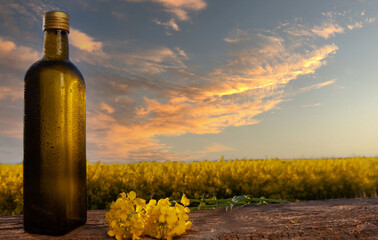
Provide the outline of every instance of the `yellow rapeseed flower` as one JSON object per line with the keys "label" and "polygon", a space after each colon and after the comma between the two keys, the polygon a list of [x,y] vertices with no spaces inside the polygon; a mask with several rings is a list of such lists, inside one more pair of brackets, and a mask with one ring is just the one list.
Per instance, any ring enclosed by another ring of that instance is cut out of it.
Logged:
{"label": "yellow rapeseed flower", "polygon": [[185,206],[188,206],[190,203],[189,199],[187,198],[185,194],[184,193],[181,199],[181,203]]}
{"label": "yellow rapeseed flower", "polygon": [[188,229],[190,228],[192,223],[188,220],[189,216],[186,214],[189,212],[186,206],[191,204],[184,194],[182,201],[186,204],[182,205],[176,202],[175,206],[172,206],[168,198],[160,199],[158,202],[152,198],[147,205],[144,199],[136,198],[136,193],[132,191],[127,194],[125,193],[121,193],[119,198],[111,204],[111,210],[105,214],[110,229],[108,233],[109,236],[114,237],[118,240],[126,238],[138,239],[143,235],[148,235],[155,238],[172,239],[172,237],[181,235]]}

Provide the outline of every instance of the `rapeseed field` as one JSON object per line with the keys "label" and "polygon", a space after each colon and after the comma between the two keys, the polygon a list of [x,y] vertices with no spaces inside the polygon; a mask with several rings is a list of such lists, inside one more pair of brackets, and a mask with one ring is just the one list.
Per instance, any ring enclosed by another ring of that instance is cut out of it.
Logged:
{"label": "rapeseed field", "polygon": [[[325,159],[303,159],[283,160],[279,159],[261,160],[229,160],[192,162],[188,163],[180,162],[146,162],[123,164],[87,163],[88,209],[107,209],[117,197],[119,193],[135,191],[138,196],[145,199],[153,198],[158,199],[168,197],[172,199],[180,199],[183,193],[189,198],[193,199],[206,198],[228,198],[234,196],[247,194],[256,197],[261,197],[290,200],[309,200],[339,198],[370,197],[377,196],[378,178],[378,158],[360,157],[353,158]],[[16,165],[0,165],[0,213],[7,214],[17,214],[22,212],[22,164]]]}

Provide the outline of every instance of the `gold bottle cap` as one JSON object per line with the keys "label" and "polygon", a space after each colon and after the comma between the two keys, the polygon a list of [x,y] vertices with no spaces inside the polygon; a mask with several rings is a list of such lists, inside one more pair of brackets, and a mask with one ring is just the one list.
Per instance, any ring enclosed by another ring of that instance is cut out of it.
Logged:
{"label": "gold bottle cap", "polygon": [[48,29],[60,29],[69,32],[69,16],[68,14],[64,12],[54,11],[48,11],[50,12],[46,12],[43,17],[43,31],[47,30]]}

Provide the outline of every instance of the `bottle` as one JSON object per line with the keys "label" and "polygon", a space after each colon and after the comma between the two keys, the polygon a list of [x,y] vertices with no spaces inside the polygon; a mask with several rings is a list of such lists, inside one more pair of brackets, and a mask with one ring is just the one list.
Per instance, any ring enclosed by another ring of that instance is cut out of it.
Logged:
{"label": "bottle", "polygon": [[62,235],[81,225],[85,224],[87,216],[86,161],[85,82],[79,70],[70,62],[68,51],[69,17],[68,13],[52,11],[44,14],[43,24],[44,38],[44,56],[29,68],[24,78],[24,158],[23,162],[24,184],[24,228],[25,232],[52,235]]}

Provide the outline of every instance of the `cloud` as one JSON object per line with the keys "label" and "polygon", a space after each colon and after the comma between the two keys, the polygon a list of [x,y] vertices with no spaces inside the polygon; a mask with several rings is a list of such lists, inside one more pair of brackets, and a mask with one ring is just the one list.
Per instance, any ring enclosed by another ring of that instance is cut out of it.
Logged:
{"label": "cloud", "polygon": [[155,134],[159,134],[175,136],[181,135],[187,133],[203,134],[210,133],[220,133],[225,127],[232,126],[240,126],[258,123],[253,117],[274,107],[280,100],[245,102],[240,104],[232,103],[219,99],[212,102],[200,101],[179,100],[175,98],[171,98],[169,102],[165,103],[161,103],[153,99],[145,98],[146,106],[137,110],[137,115],[141,120],[144,125],[150,126],[151,129],[155,129]]}
{"label": "cloud", "polygon": [[[5,0],[1,1],[0,14],[0,25],[11,32],[16,36],[20,38],[24,38],[31,33],[21,30],[23,26],[24,27],[28,28],[32,27],[37,24],[42,24],[42,15],[47,11],[58,10],[60,9],[53,4],[48,4],[41,0],[29,1]],[[22,23],[22,27],[20,27],[19,23]]]}
{"label": "cloud", "polygon": [[89,52],[102,52],[103,44],[103,43],[98,41],[94,41],[93,37],[90,36],[83,32],[71,27],[70,32],[69,39],[70,37],[70,44],[79,49],[82,50]]}
{"label": "cloud", "polygon": [[153,137],[156,133],[150,129],[138,124],[128,125],[122,124],[107,113],[95,110],[87,113],[87,127],[88,125],[87,141],[89,145],[93,146],[91,152],[87,155],[91,161],[95,161],[99,160],[104,161],[139,161],[153,159],[159,161],[170,159],[175,159],[174,154],[169,153],[166,146],[153,139]]}
{"label": "cloud", "polygon": [[333,36],[337,33],[343,33],[344,31],[344,27],[343,29],[340,25],[333,23],[323,23],[323,24],[319,26],[315,26],[311,31],[317,35],[326,39],[327,39],[332,36]]}
{"label": "cloud", "polygon": [[116,111],[112,107],[105,103],[101,103],[101,110],[103,110],[107,112],[109,114],[115,113],[113,112]]}
{"label": "cloud", "polygon": [[[346,27],[351,30],[361,28],[365,25],[363,24],[369,24],[375,22],[375,18],[373,17],[371,18],[367,18],[363,20],[355,22],[356,23],[350,24]],[[365,16],[366,15],[361,13],[361,16]]]}
{"label": "cloud", "polygon": [[236,43],[244,40],[248,40],[250,39],[250,35],[245,31],[242,30],[238,28],[237,28],[232,32],[229,37],[225,38],[224,39],[225,42],[232,43]]}
{"label": "cloud", "polygon": [[[5,156],[16,156],[19,154],[15,154],[17,147],[22,150],[22,141],[23,125],[23,81],[24,75],[29,66],[39,59],[40,55],[36,50],[30,47],[21,45],[11,40],[8,37],[0,36],[0,116],[1,114],[0,123],[0,136],[4,142],[6,140],[16,144],[9,153],[1,153]],[[3,142],[2,141],[1,145],[8,144]],[[22,158],[17,160],[18,162],[22,161]],[[8,159],[3,159],[4,161],[8,161]]]}
{"label": "cloud", "polygon": [[287,34],[297,37],[314,36],[314,33],[308,28],[310,27],[303,24],[297,23],[294,25],[283,25],[284,28],[285,26],[284,32],[289,33]]}
{"label": "cloud", "polygon": [[[90,112],[88,116],[88,141],[94,150],[91,160],[125,161],[156,160],[183,160],[195,156],[200,156],[198,152],[179,154],[172,152],[171,148],[157,141],[157,136],[177,136],[189,133],[196,134],[216,134],[231,126],[244,126],[258,123],[255,117],[261,113],[275,109],[283,101],[285,96],[283,92],[286,84],[304,75],[313,74],[318,69],[326,64],[326,59],[337,51],[338,47],[333,44],[318,46],[311,43],[312,49],[305,48],[300,51],[296,48],[292,48],[291,40],[274,32],[258,33],[250,33],[244,30],[239,30],[228,36],[232,40],[243,35],[243,40],[230,42],[231,50],[226,56],[227,60],[224,64],[206,74],[190,73],[186,81],[180,82],[176,75],[182,71],[188,71],[186,53],[179,48],[172,49],[164,47],[144,50],[126,54],[129,58],[116,57],[117,61],[136,70],[132,78],[124,77],[112,78],[115,83],[106,86],[125,84],[129,99],[124,99],[121,91],[105,101],[89,106]],[[228,150],[219,146],[211,146],[200,151],[215,151]],[[318,88],[334,83],[331,81],[314,85],[307,90]],[[134,80],[135,76],[139,76],[138,80]],[[166,79],[173,78],[172,82]]]}
{"label": "cloud", "polygon": [[23,159],[23,142],[22,138],[18,138],[8,137],[3,135],[1,136],[0,153],[0,164],[17,164],[22,163]]}
{"label": "cloud", "polygon": [[17,70],[24,70],[28,68],[33,62],[37,61],[40,55],[37,51],[32,48],[26,46],[18,45],[14,42],[6,39],[0,36],[0,67],[9,71],[10,69]]}
{"label": "cloud", "polygon": [[121,20],[126,19],[127,16],[126,15],[124,12],[118,11],[113,10],[111,13],[115,18],[116,16],[116,18]]}
{"label": "cloud", "polygon": [[313,85],[301,88],[300,88],[298,92],[306,92],[312,90],[318,89],[323,87],[326,86],[333,84],[336,82],[336,79],[332,79],[334,80],[331,80],[324,82],[313,84]]}
{"label": "cloud", "polygon": [[[186,133],[194,133],[198,134],[211,133],[218,133],[225,127],[229,125],[235,126],[256,123],[258,122],[251,117],[266,110],[271,106],[275,106],[274,102],[269,106],[260,102],[241,104],[243,105],[234,104],[223,106],[221,104],[211,105],[204,103],[194,103],[190,104],[180,103],[172,104],[172,100],[168,104],[163,104],[155,100],[146,98],[148,106],[147,112],[140,111],[136,117],[129,113],[125,114],[116,113],[114,117],[105,112],[98,111],[88,114],[88,142],[95,145],[95,151],[92,152],[91,160],[103,160],[108,158],[114,161],[118,161],[129,160],[133,161],[154,159],[155,160],[178,160],[183,158],[177,154],[170,152],[168,147],[158,142],[155,137],[159,135],[166,135],[177,136]],[[134,118],[131,124],[122,124],[122,120],[115,118],[118,114],[118,118],[125,117]],[[209,150],[215,151],[215,147],[208,149]],[[224,147],[222,150],[227,151]]]}
{"label": "cloud", "polygon": [[314,73],[316,69],[325,64],[324,59],[338,50],[337,46],[333,44],[327,45],[302,53],[291,52],[290,43],[285,44],[285,40],[281,37],[264,35],[260,34],[257,38],[252,36],[250,38],[250,45],[257,44],[257,47],[246,48],[244,47],[233,52],[231,56],[228,64],[224,67],[216,70],[212,73],[214,77],[221,80],[217,87],[213,90],[209,91],[210,95],[215,95],[220,96],[241,93],[251,90],[262,88],[274,87],[280,84],[286,84],[290,81],[295,79],[299,76]]}
{"label": "cloud", "polygon": [[77,5],[79,7],[84,10],[88,11],[92,11],[94,12],[98,11],[98,6],[95,5],[99,2],[95,1],[81,0],[75,0],[75,2]]}
{"label": "cloud", "polygon": [[76,62],[83,62],[88,63],[94,65],[105,65],[109,58],[108,54],[104,52],[104,42],[94,40],[94,38],[86,33],[79,30],[75,28],[71,27],[69,37],[69,42],[74,48],[70,50],[70,59]]}
{"label": "cloud", "polygon": [[173,49],[163,46],[141,46],[132,42],[127,42],[123,41],[119,42],[107,42],[95,41],[94,38],[83,32],[73,29],[70,38],[70,44],[76,47],[71,52],[71,59],[75,62],[84,62],[92,65],[114,70],[137,77],[141,74],[153,75],[158,73],[162,73],[176,69],[183,72],[186,67],[183,61],[189,59],[189,58],[185,51],[179,47],[171,48]]}
{"label": "cloud", "polygon": [[348,29],[352,30],[356,28],[362,28],[363,27],[363,23],[361,22],[357,22],[351,25],[346,26],[348,27]]}
{"label": "cloud", "polygon": [[317,107],[321,106],[321,103],[317,103],[313,104],[307,104],[300,106],[303,108],[308,108]]}
{"label": "cloud", "polygon": [[10,41],[5,41],[7,40],[0,39],[0,53],[5,54],[7,54],[16,48],[16,44]]}
{"label": "cloud", "polygon": [[321,37],[327,39],[336,35],[337,34],[344,33],[345,29],[336,22],[336,18],[341,16],[343,17],[347,12],[340,13],[336,12],[327,12],[322,15],[328,17],[320,22],[320,23],[312,26],[307,23],[303,23],[303,19],[295,19],[294,22],[281,24],[278,28],[283,30],[283,32],[295,37],[308,37],[312,38],[317,37]]}
{"label": "cloud", "polygon": [[110,62],[108,66],[115,69],[132,74],[138,73],[142,73],[150,75],[153,75],[158,73],[162,73],[176,69],[180,69],[182,70],[186,68],[183,60],[188,59],[185,51],[179,48],[171,49],[167,47],[159,47],[151,48],[136,50],[126,53],[110,53],[111,57]]}
{"label": "cloud", "polygon": [[0,128],[0,135],[12,138],[21,139],[22,139],[23,135],[23,123],[21,119],[17,119],[17,121],[9,121],[1,119],[0,122],[1,127]]}
{"label": "cloud", "polygon": [[207,4],[204,0],[127,0],[130,2],[136,2],[149,1],[157,3],[163,6],[165,11],[173,14],[181,21],[186,21],[190,20],[190,18],[188,14],[188,12],[196,11],[200,11],[206,8]]}
{"label": "cloud", "polygon": [[0,86],[0,100],[5,99],[9,99],[13,101],[18,99],[22,99],[24,94],[22,90],[23,89],[17,88],[6,86]]}
{"label": "cloud", "polygon": [[[23,115],[23,81],[24,75],[29,66],[39,59],[40,55],[36,50],[30,47],[21,45],[11,40],[8,37],[0,36],[0,113],[1,117],[0,122],[0,136],[4,139],[18,139],[14,141],[20,144],[19,138],[22,139],[23,127],[23,123],[22,119]],[[17,146],[22,149],[22,144]],[[22,159],[17,160],[22,162]],[[10,155],[14,152],[13,152],[8,154]]]}
{"label": "cloud", "polygon": [[180,28],[179,27],[173,18],[172,17],[169,21],[165,22],[160,21],[156,19],[153,20],[153,22],[159,25],[165,26],[167,29],[171,28],[171,29],[176,31],[180,31]]}
{"label": "cloud", "polygon": [[371,23],[375,22],[376,18],[372,17],[373,18],[369,18],[365,19],[366,24],[367,23]]}
{"label": "cloud", "polygon": [[[0,111],[1,115],[0,122],[0,138],[7,138],[22,139],[23,129],[23,88],[16,86],[0,86]],[[12,80],[17,81],[17,78]]]}
{"label": "cloud", "polygon": [[232,148],[219,143],[213,143],[207,146],[203,149],[195,152],[191,152],[190,155],[193,157],[191,158],[195,157],[197,159],[203,158],[206,154],[211,153],[219,153],[235,150]]}
{"label": "cloud", "polygon": [[[242,126],[260,123],[255,117],[262,113],[278,108],[280,103],[285,101],[285,86],[301,76],[312,74],[327,63],[332,55],[339,50],[335,44],[320,44],[316,41],[319,37],[327,39],[345,30],[334,22],[327,20],[316,26],[300,22],[288,23],[280,28],[255,32],[239,28],[235,29],[223,39],[229,46],[229,52],[225,53],[223,63],[208,72],[197,72],[190,64],[191,58],[189,53],[177,46],[151,45],[127,42],[101,41],[90,35],[74,28],[70,35],[74,60],[89,63],[84,69],[87,82],[87,127],[88,159],[92,161],[100,161],[180,160],[192,158],[191,153],[179,154],[158,140],[159,136],[177,136],[190,133],[195,134],[216,134],[231,126]],[[13,69],[18,74],[38,58],[35,50],[4,38],[0,38],[0,69]],[[12,86],[10,81],[0,87],[0,98],[3,106],[19,107],[21,98],[22,88],[21,84]],[[189,12],[203,10],[207,4],[203,1],[194,1],[205,3],[202,8],[185,7],[184,1],[156,1],[180,20],[189,20]],[[23,126],[11,123],[20,123],[21,114],[3,121],[0,134],[19,138]],[[215,144],[204,147],[201,153],[233,150],[226,146]],[[334,84],[335,79],[300,89],[308,91]],[[20,49],[27,54],[12,58],[15,53],[19,53]],[[1,80],[8,78],[2,70],[0,76]],[[0,111],[7,114],[13,111],[9,109]],[[166,26],[173,30],[173,26]]]}
{"label": "cloud", "polygon": [[189,59],[189,58],[186,53],[185,51],[178,47],[175,48],[175,49],[178,55],[179,55],[185,58],[185,59]]}
{"label": "cloud", "polygon": [[330,18],[336,18],[342,16],[340,17],[344,17],[347,13],[346,11],[341,11],[343,12],[337,11],[330,11],[326,12],[323,12],[322,15],[327,17]]}
{"label": "cloud", "polygon": [[209,152],[222,152],[229,151],[233,150],[233,148],[223,145],[219,143],[214,143],[209,146],[207,146],[204,150],[204,152],[208,153]]}

